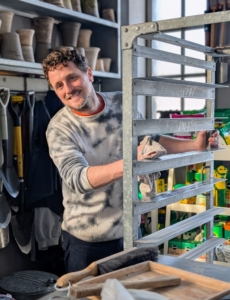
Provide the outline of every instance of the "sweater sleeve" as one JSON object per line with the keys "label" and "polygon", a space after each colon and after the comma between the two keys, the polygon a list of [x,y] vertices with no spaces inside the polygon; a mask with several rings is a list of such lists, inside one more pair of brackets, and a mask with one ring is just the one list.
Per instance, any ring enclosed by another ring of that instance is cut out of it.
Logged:
{"label": "sweater sleeve", "polygon": [[57,168],[62,179],[73,191],[80,193],[87,193],[93,190],[93,188],[90,184],[87,177],[87,172],[89,165],[84,156],[74,137],[70,131],[62,125],[51,121],[48,126],[46,133],[46,136],[49,148],[49,154]]}

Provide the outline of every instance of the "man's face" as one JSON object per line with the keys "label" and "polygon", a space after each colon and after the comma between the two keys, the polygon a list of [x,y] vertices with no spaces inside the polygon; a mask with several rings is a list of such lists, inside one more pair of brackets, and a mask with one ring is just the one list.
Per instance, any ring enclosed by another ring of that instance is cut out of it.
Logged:
{"label": "man's face", "polygon": [[85,73],[78,69],[76,65],[72,62],[68,62],[68,66],[63,66],[61,63],[56,69],[49,71],[48,75],[50,83],[54,90],[57,95],[63,104],[75,110],[85,112],[83,111],[87,111],[88,106],[90,107],[95,96],[95,93],[92,85],[93,79],[92,71],[89,67]]}

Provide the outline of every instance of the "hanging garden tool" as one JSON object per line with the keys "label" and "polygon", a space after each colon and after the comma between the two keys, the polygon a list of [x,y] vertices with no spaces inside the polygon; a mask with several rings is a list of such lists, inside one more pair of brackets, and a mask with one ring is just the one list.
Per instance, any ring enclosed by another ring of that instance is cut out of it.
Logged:
{"label": "hanging garden tool", "polygon": [[8,133],[7,111],[7,107],[9,103],[10,95],[10,90],[7,88],[0,88],[0,125],[2,140],[2,147],[4,162],[2,166],[0,166],[0,177],[3,181],[3,183],[7,191],[11,196],[15,198],[18,195],[19,191],[19,181],[15,170],[12,164],[12,167],[9,162],[10,161],[9,154]]}
{"label": "hanging garden tool", "polygon": [[0,180],[0,228],[5,228],[9,225],[11,218],[11,211],[5,192],[3,190],[3,183],[1,179]]}
{"label": "hanging garden tool", "polygon": [[27,92],[26,93],[26,99],[28,114],[28,123],[29,133],[28,135],[29,151],[30,156],[32,152],[32,137],[33,129],[34,115],[35,97],[35,92],[33,91],[29,91]]}
{"label": "hanging garden tool", "polygon": [[16,144],[17,156],[17,168],[18,176],[20,181],[19,204],[19,209],[18,213],[13,216],[11,220],[12,230],[16,241],[19,247],[23,253],[28,254],[31,249],[31,239],[32,217],[32,213],[24,213],[24,174],[22,140],[21,120],[26,108],[26,104],[24,96],[19,96],[11,96],[11,102],[10,100],[9,110],[12,116],[14,125],[14,136]]}
{"label": "hanging garden tool", "polygon": [[11,218],[11,211],[5,194],[3,191],[3,183],[1,179],[0,180],[0,249],[5,248],[9,243],[9,225]]}
{"label": "hanging garden tool", "polygon": [[[33,132],[34,116],[35,96],[35,92],[33,91],[26,91],[25,94],[26,110],[25,115],[26,115],[24,119],[25,123],[22,126],[23,137],[22,138],[25,143],[23,143],[24,147],[23,146],[24,152],[24,170],[25,188],[27,191],[28,187],[27,185],[29,181],[29,176],[31,165],[32,145],[32,136]],[[25,204],[26,202],[27,195],[25,192]]]}

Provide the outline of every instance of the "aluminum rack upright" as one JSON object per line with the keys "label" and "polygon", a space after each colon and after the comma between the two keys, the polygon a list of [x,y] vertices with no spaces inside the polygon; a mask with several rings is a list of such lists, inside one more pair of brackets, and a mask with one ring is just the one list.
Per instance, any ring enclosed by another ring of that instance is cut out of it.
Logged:
{"label": "aluminum rack upright", "polygon": [[[215,88],[220,88],[225,86],[215,84],[215,72],[216,68],[215,59],[226,55],[217,54],[215,49],[168,35],[162,32],[176,29],[200,26],[207,24],[230,21],[230,11],[220,12],[186,17],[155,22],[150,22],[133,25],[122,26],[121,31],[122,57],[122,73],[123,79],[122,83],[123,99],[123,155],[124,163],[123,186],[124,234],[124,248],[154,246],[158,246],[180,234],[204,224],[207,226],[207,240],[212,241],[209,248],[204,242],[205,252],[208,248],[207,262],[213,262],[213,249],[218,243],[218,239],[212,239],[213,235],[212,230],[214,216],[222,212],[224,208],[213,206],[213,187],[215,183],[222,180],[213,177],[214,159],[214,150],[210,148],[204,151],[195,151],[171,155],[166,155],[154,160],[137,160],[138,136],[142,135],[197,131],[205,130],[210,131],[214,129]],[[207,118],[198,119],[150,119],[142,120],[138,119],[137,95],[206,99]],[[188,165],[195,164],[205,162],[208,169],[207,180],[178,189],[165,192],[151,198],[138,199],[138,176]],[[176,202],[182,199],[194,196],[205,192],[210,194],[206,202],[206,211],[200,213],[187,219],[139,239],[138,238],[138,216]],[[201,68],[207,71],[207,83],[178,80],[161,77],[138,78],[138,57],[163,61]],[[137,38],[144,39],[148,41],[155,40],[204,53],[208,59],[203,60],[176,54],[138,45]]]}

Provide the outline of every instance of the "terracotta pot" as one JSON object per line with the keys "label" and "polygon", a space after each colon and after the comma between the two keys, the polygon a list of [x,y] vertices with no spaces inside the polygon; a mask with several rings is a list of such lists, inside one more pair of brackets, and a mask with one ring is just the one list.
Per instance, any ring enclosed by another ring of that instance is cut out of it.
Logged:
{"label": "terracotta pot", "polygon": [[4,33],[2,34],[1,49],[1,54],[2,58],[10,59],[15,60],[24,61],[19,37],[18,33],[14,33],[10,32],[11,33]]}
{"label": "terracotta pot", "polygon": [[22,53],[25,61],[30,62],[35,62],[33,48],[32,46],[24,45],[21,46],[22,50]]}
{"label": "terracotta pot", "polygon": [[92,30],[86,29],[82,29],[80,30],[79,31],[78,39],[77,43],[77,47],[88,48],[90,47],[90,39],[92,34]]}
{"label": "terracotta pot", "polygon": [[82,12],[81,5],[81,1],[79,0],[71,0],[72,5],[72,9],[75,11]]}
{"label": "terracotta pot", "polygon": [[0,30],[0,34],[8,32],[11,32],[12,23],[14,15],[14,13],[10,11],[0,11],[0,18],[2,21],[1,27]]}
{"label": "terracotta pot", "polygon": [[102,58],[104,65],[105,72],[110,72],[111,62],[112,61],[111,58]]}
{"label": "terracotta pot", "polygon": [[65,8],[72,10],[72,5],[71,0],[63,0],[63,1]]}
{"label": "terracotta pot", "polygon": [[63,1],[64,0],[44,0],[44,2],[52,4],[60,7],[65,8]]}
{"label": "terracotta pot", "polygon": [[61,33],[63,44],[65,46],[77,47],[76,46],[78,38],[79,30],[81,26],[81,24],[76,22],[63,22],[59,24],[59,28]]}
{"label": "terracotta pot", "polygon": [[51,43],[53,29],[54,19],[50,17],[37,17],[33,18],[33,23],[35,31],[36,42],[39,43]]}
{"label": "terracotta pot", "polygon": [[100,49],[101,48],[93,47],[88,47],[90,48],[85,48],[85,54],[88,61],[88,65],[93,71],[94,69],[95,71],[96,63]]}
{"label": "terracotta pot", "polygon": [[110,8],[106,9],[103,9],[102,14],[102,18],[110,21],[115,22],[115,18],[114,9]]}
{"label": "terracotta pot", "polygon": [[43,63],[42,62],[47,56],[50,53],[51,49],[51,43],[36,43],[35,54],[34,53],[35,59],[35,61],[39,63]]}
{"label": "terracotta pot", "polygon": [[21,45],[24,46],[32,46],[33,42],[34,32],[36,32],[32,29],[18,29],[20,30],[16,30],[16,31],[19,35]]}
{"label": "terracotta pot", "polygon": [[85,57],[85,49],[81,47],[79,47],[75,49],[79,52],[78,53]]}
{"label": "terracotta pot", "polygon": [[96,17],[99,17],[98,4],[97,0],[81,0],[81,4],[82,12],[87,14],[92,15]]}
{"label": "terracotta pot", "polygon": [[96,69],[95,67],[96,70],[104,72],[105,71],[104,68],[104,63],[102,59],[97,59],[96,64]]}

